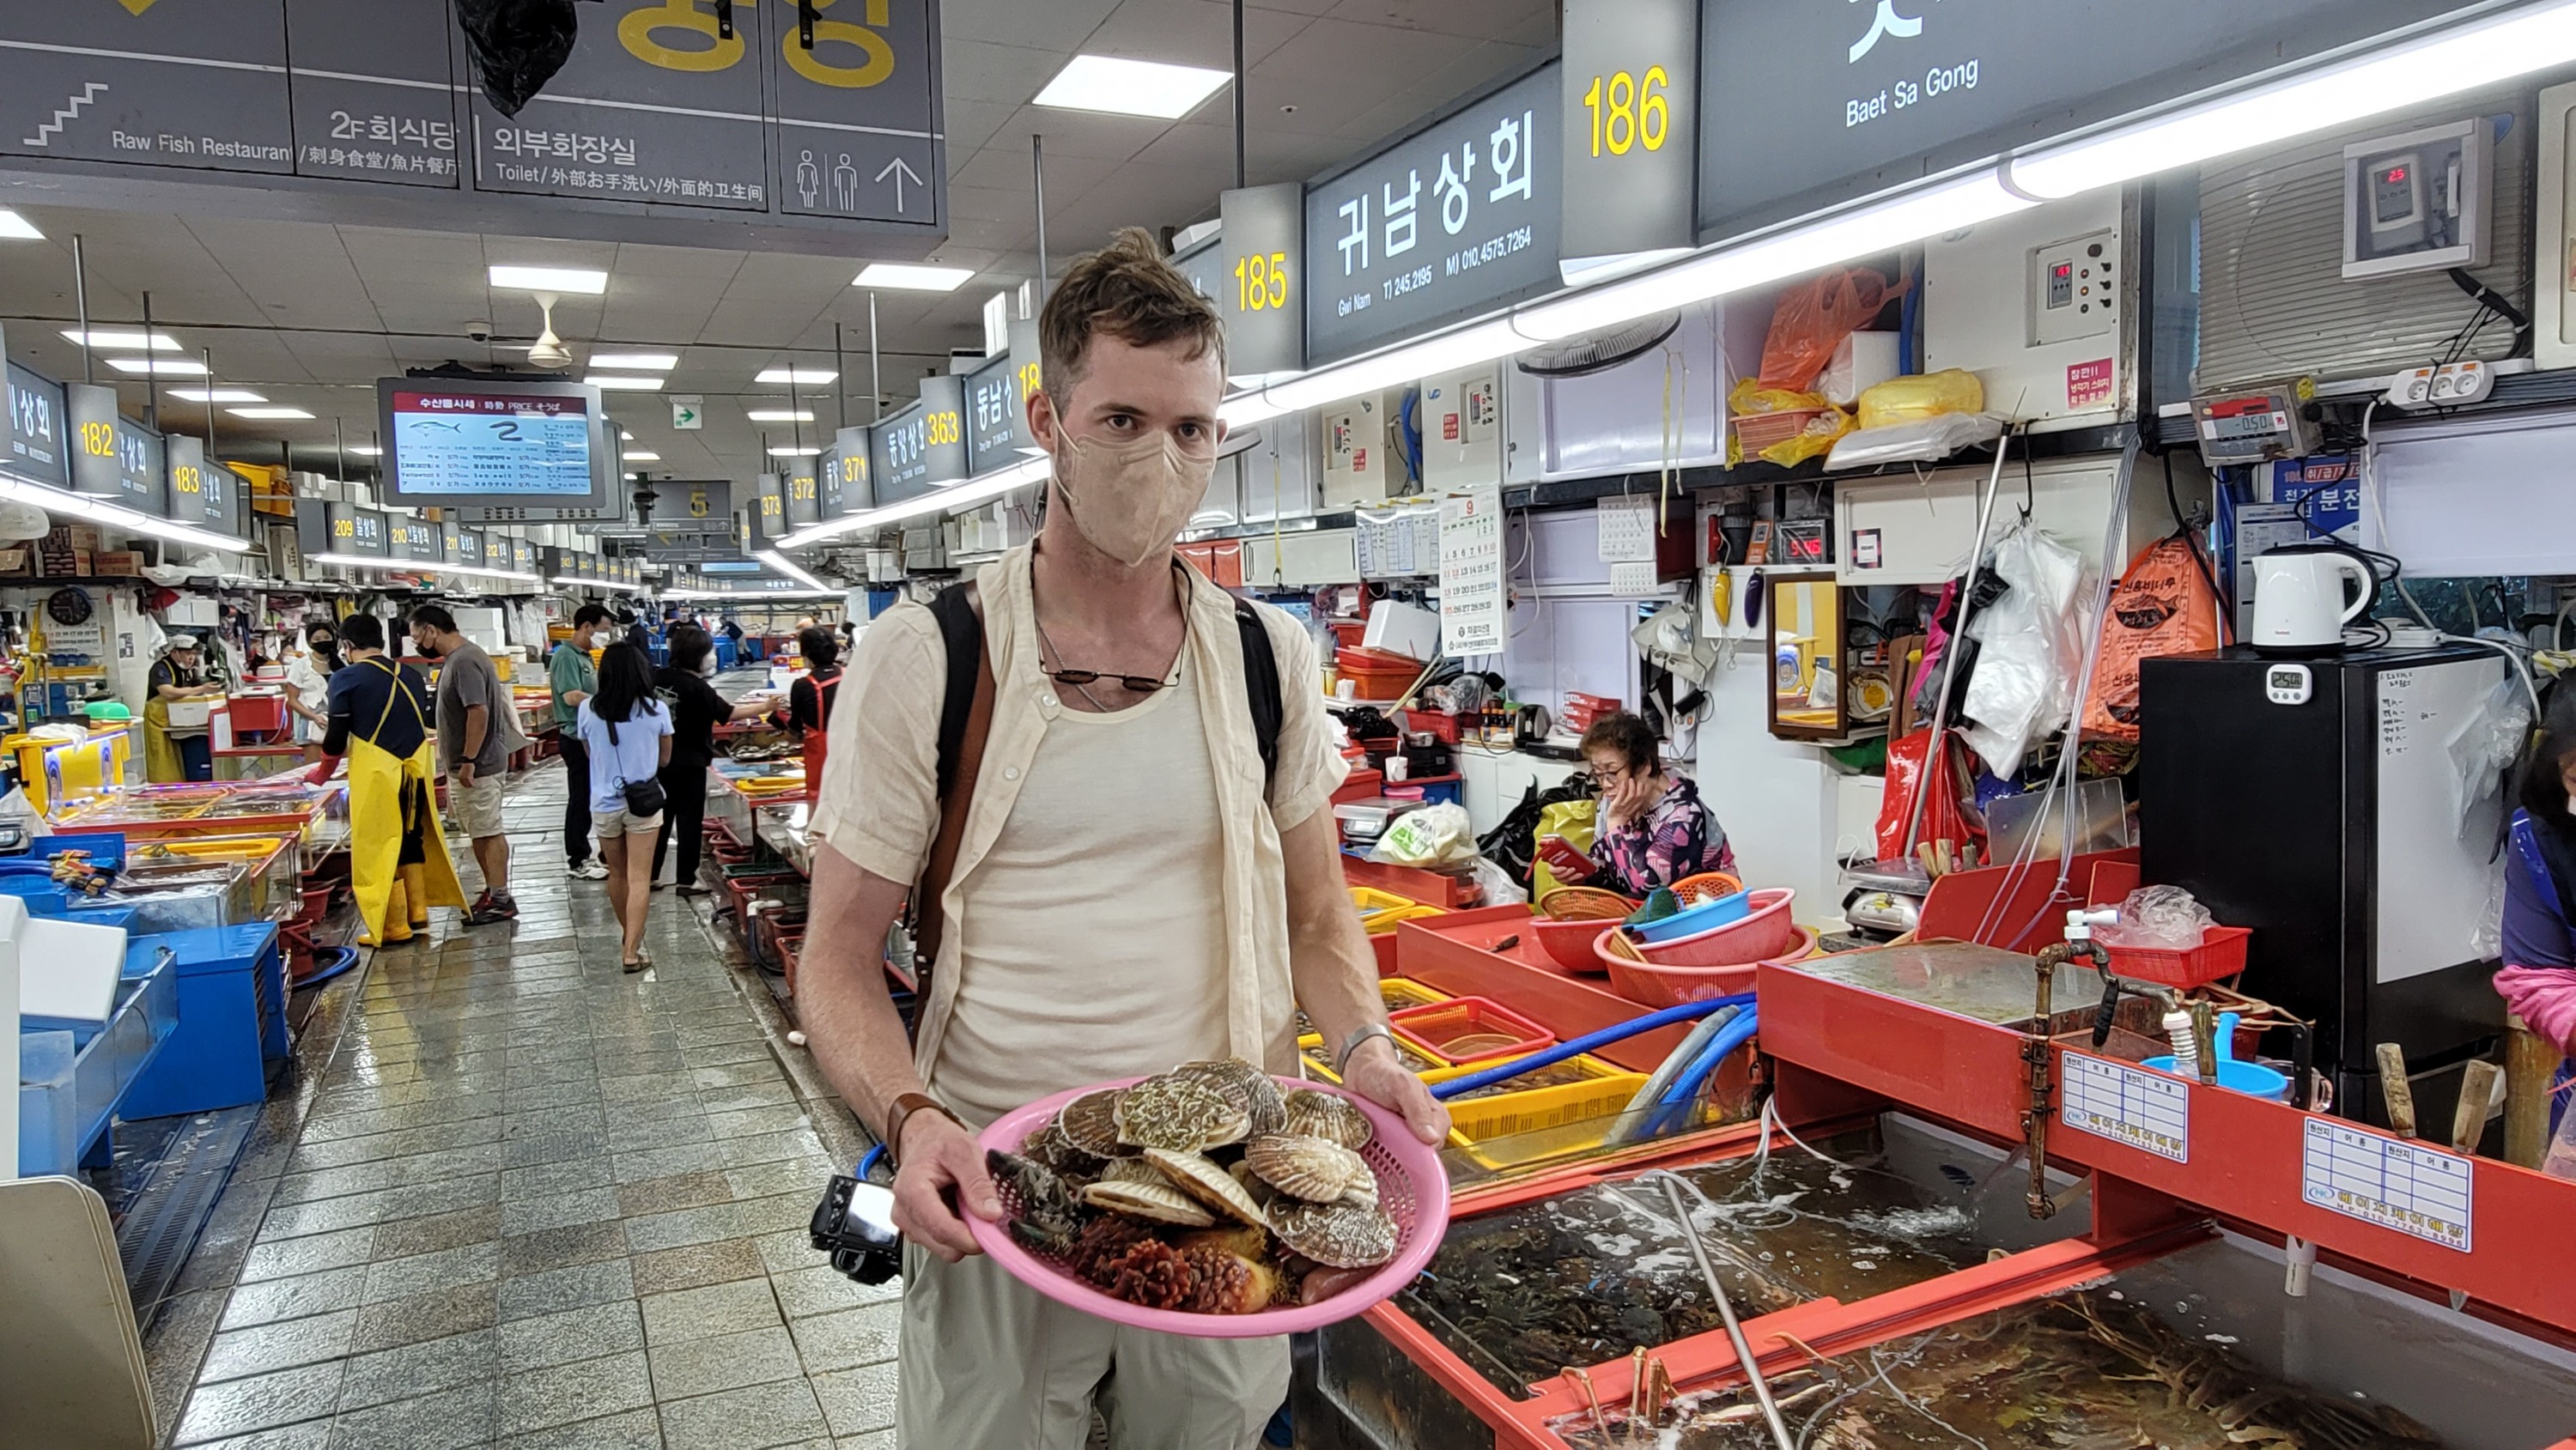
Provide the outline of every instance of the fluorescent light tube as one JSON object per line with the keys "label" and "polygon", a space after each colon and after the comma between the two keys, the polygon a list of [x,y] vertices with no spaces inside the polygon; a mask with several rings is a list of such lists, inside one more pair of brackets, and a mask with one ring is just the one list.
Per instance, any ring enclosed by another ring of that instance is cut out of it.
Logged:
{"label": "fluorescent light tube", "polygon": [[436,568],[440,566],[422,561],[398,560],[368,556],[346,555],[326,552],[306,556],[306,563],[344,567],[392,570],[405,568],[416,562],[424,568]]}
{"label": "fluorescent light tube", "polygon": [[865,288],[950,292],[972,279],[973,269],[878,262],[868,264],[855,278],[853,285]]}
{"label": "fluorescent light tube", "polygon": [[821,385],[831,383],[837,376],[836,370],[829,370],[780,366],[766,369],[757,375],[755,381],[764,384]]}
{"label": "fluorescent light tube", "polygon": [[[87,344],[91,349],[163,352],[178,352],[182,346],[165,333],[93,328],[87,334]],[[61,330],[60,336],[76,345],[83,343],[83,333],[76,327]]]}
{"label": "fluorescent light tube", "polygon": [[809,588],[818,590],[827,588],[820,580],[791,561],[782,553],[773,549],[758,552],[755,557],[778,574],[792,579]]}
{"label": "fluorescent light tube", "polygon": [[771,457],[802,457],[813,456],[821,452],[820,448],[791,445],[770,445],[765,452]]}
{"label": "fluorescent light tube", "polygon": [[1034,97],[1034,105],[1175,120],[1187,114],[1231,79],[1229,72],[1224,70],[1094,55],[1077,55]]}
{"label": "fluorescent light tube", "polygon": [[664,353],[595,353],[589,358],[589,365],[594,368],[611,369],[661,370],[665,371],[675,368],[678,361],[677,355]]}
{"label": "fluorescent light tube", "polygon": [[113,503],[76,495],[8,475],[0,475],[0,498],[34,505],[50,512],[88,519],[109,527],[183,543],[199,548],[242,553],[250,547],[244,541],[195,527],[149,516]]}
{"label": "fluorescent light tube", "polygon": [[815,421],[815,414],[809,409],[796,409],[767,408],[749,410],[746,415],[747,419],[754,422],[787,422],[798,423]]}
{"label": "fluorescent light tube", "polygon": [[237,388],[175,388],[170,395],[179,400],[198,403],[264,403],[269,400],[263,395],[249,389]]}
{"label": "fluorescent light tube", "polygon": [[352,444],[346,446],[346,451],[351,455],[363,457],[377,457],[382,455],[383,450],[380,446],[371,444]]}
{"label": "fluorescent light tube", "polygon": [[308,420],[314,417],[308,410],[289,406],[257,406],[253,407],[234,407],[226,410],[232,416],[248,420]]}
{"label": "fluorescent light tube", "polygon": [[663,378],[647,376],[591,373],[582,378],[585,384],[604,391],[659,391],[664,385]]}
{"label": "fluorescent light tube", "polygon": [[15,210],[0,208],[0,238],[27,240],[43,240],[44,234]]}
{"label": "fluorescent light tube", "polygon": [[2011,186],[2038,198],[2055,199],[2435,101],[2443,97],[2576,61],[2576,3],[2562,0],[2445,28],[2378,51],[2014,158],[2007,166]]}
{"label": "fluorescent light tube", "polygon": [[162,377],[181,376],[206,376],[209,370],[205,363],[194,359],[147,357],[117,357],[106,359],[110,367],[124,373]]}
{"label": "fluorescent light tube", "polygon": [[781,549],[798,548],[816,542],[926,514],[945,513],[990,502],[1018,488],[1043,481],[1050,475],[1051,461],[1041,456],[954,484],[913,499],[856,514],[845,515],[791,534],[777,541]]}
{"label": "fluorescent light tube", "polygon": [[646,450],[631,450],[622,452],[620,461],[629,462],[641,462],[660,461],[660,456],[657,452]]}
{"label": "fluorescent light tube", "polygon": [[494,264],[489,267],[489,284],[493,287],[565,294],[597,295],[604,293],[608,274],[601,270]]}

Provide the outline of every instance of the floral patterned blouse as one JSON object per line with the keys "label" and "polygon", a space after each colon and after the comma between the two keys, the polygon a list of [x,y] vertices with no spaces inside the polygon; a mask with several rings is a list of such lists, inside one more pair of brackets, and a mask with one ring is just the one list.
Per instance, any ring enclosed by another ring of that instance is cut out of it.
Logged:
{"label": "floral patterned blouse", "polygon": [[1700,801],[1694,782],[1677,776],[1666,794],[1640,818],[1598,833],[1590,856],[1598,872],[1594,883],[1633,898],[1643,898],[1655,889],[1705,871],[1735,872],[1734,855],[1725,834]]}

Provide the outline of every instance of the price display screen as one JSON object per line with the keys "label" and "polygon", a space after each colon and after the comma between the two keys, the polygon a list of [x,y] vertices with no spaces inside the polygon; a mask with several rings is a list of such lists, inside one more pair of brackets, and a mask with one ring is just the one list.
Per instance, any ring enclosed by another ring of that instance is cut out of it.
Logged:
{"label": "price display screen", "polygon": [[409,388],[394,390],[391,400],[394,494],[403,498],[432,495],[537,495],[579,500],[593,493],[592,422],[589,400],[576,396],[524,396]]}

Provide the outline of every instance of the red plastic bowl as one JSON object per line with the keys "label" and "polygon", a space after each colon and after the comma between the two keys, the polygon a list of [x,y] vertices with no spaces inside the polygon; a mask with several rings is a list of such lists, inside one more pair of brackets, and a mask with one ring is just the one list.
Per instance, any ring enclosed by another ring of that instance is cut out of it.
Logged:
{"label": "red plastic bowl", "polygon": [[1597,975],[1604,969],[1595,951],[1595,943],[1605,923],[1601,918],[1559,921],[1542,917],[1533,919],[1530,929],[1535,938],[1551,959],[1569,972]]}
{"label": "red plastic bowl", "polygon": [[1795,892],[1788,888],[1763,888],[1751,892],[1751,913],[1723,926],[1659,943],[1634,943],[1639,954],[1656,965],[1687,967],[1724,967],[1745,965],[1778,957],[1794,944],[1796,928],[1790,914]]}
{"label": "red plastic bowl", "polygon": [[[1425,1267],[1442,1242],[1449,1217],[1449,1187],[1437,1146],[1422,1143],[1398,1116],[1334,1084],[1281,1078],[1282,1087],[1332,1092],[1353,1102],[1372,1123],[1376,1136],[1361,1154],[1377,1175],[1381,1208],[1397,1223],[1397,1254],[1370,1276],[1321,1303],[1277,1308],[1246,1315],[1208,1314],[1146,1308],[1107,1295],[1021,1243],[1005,1227],[969,1214],[964,1219],[979,1245],[1011,1276],[1051,1299],[1118,1324],[1199,1338],[1249,1338],[1310,1331],[1355,1317],[1401,1290]],[[998,1118],[978,1135],[981,1147],[1017,1152],[1030,1134],[1073,1098],[1103,1088],[1127,1086],[1143,1079],[1129,1078],[1067,1089]]]}
{"label": "red plastic bowl", "polygon": [[[1611,990],[1624,998],[1649,1007],[1662,1008],[1751,992],[1759,962],[1715,967],[1693,967],[1634,962],[1611,952],[1604,933],[1596,939],[1599,959],[1607,965]],[[1789,949],[1763,960],[1782,962],[1800,960],[1814,953],[1819,939],[1815,928],[1795,927]]]}

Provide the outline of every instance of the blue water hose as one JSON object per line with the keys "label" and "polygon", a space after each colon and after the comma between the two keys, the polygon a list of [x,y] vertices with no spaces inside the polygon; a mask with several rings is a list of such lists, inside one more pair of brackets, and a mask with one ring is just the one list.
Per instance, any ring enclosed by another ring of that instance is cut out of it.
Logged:
{"label": "blue water hose", "polygon": [[864,1153],[852,1173],[852,1177],[862,1181],[867,1181],[874,1166],[886,1156],[884,1144],[874,1144]]}
{"label": "blue water hose", "polygon": [[1685,1116],[1711,1077],[1727,1057],[1754,1037],[1758,1030],[1757,1013],[1749,1008],[1718,1032],[1699,1056],[1668,1090],[1656,1108],[1655,1131],[1663,1131],[1674,1117]]}
{"label": "blue water hose", "polygon": [[1430,1089],[1433,1098],[1445,1101],[1556,1063],[1617,1041],[1680,1022],[1697,1020],[1727,1007],[1750,1007],[1754,1001],[1753,994],[1742,994],[1661,1009],[1526,1056],[1437,1084]]}
{"label": "blue water hose", "polygon": [[351,946],[343,946],[336,949],[335,958],[331,965],[319,969],[292,985],[299,989],[315,987],[356,967],[361,955],[356,948]]}

